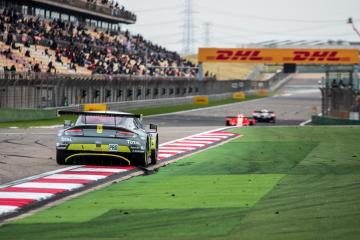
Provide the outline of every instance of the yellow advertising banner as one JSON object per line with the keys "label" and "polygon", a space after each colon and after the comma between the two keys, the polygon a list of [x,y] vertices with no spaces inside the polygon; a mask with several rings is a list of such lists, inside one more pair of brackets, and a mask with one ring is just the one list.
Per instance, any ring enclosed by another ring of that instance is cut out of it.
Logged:
{"label": "yellow advertising banner", "polygon": [[106,111],[107,109],[107,105],[105,104],[84,104],[84,111]]}
{"label": "yellow advertising banner", "polygon": [[243,100],[247,97],[246,96],[244,92],[237,92],[233,93],[233,98],[239,100]]}
{"label": "yellow advertising banner", "polygon": [[269,91],[265,89],[261,89],[257,91],[256,94],[257,96],[262,97],[267,97],[269,95]]}
{"label": "yellow advertising banner", "polygon": [[199,51],[198,58],[199,62],[231,62],[254,63],[282,64],[286,63],[303,64],[332,64],[336,65],[353,64],[359,64],[359,51],[356,49],[277,49],[243,48],[200,48]]}
{"label": "yellow advertising banner", "polygon": [[194,96],[193,101],[194,104],[208,104],[209,102],[208,96]]}

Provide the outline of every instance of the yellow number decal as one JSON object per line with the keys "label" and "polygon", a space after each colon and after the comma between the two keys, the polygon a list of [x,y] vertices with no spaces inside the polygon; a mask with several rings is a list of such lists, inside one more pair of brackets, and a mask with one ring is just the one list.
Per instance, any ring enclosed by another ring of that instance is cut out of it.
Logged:
{"label": "yellow number decal", "polygon": [[102,134],[103,132],[103,124],[98,124],[97,127],[97,132],[98,134]]}

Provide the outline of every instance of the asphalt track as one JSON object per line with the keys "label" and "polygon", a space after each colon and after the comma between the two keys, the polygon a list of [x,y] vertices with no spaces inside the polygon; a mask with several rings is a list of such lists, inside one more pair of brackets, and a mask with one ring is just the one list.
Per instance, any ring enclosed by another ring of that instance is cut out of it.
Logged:
{"label": "asphalt track", "polygon": [[[284,86],[272,97],[210,108],[206,109],[189,111],[171,114],[148,117],[144,118],[144,124],[154,123],[159,125],[160,144],[184,137],[218,128],[224,126],[224,117],[229,116],[236,115],[241,113],[251,115],[251,112],[256,109],[265,109],[274,110],[277,115],[277,124],[258,124],[257,126],[267,126],[298,125],[310,118],[315,109],[320,110],[320,103],[321,96],[318,87],[318,83],[322,75],[316,74],[302,74],[296,76]],[[65,166],[58,166],[55,162],[55,146],[56,134],[59,128],[41,128],[13,129],[0,129],[0,185],[13,181],[45,172],[62,168]]]}

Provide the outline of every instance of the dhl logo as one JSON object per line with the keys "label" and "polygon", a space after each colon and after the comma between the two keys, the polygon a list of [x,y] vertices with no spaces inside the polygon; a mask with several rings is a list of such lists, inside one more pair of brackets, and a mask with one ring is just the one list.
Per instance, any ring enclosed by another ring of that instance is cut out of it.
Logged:
{"label": "dhl logo", "polygon": [[253,49],[241,48],[237,49],[233,48],[222,49],[212,48],[200,48],[199,53],[199,62],[238,62],[251,63],[258,62],[279,64],[284,63],[309,64],[359,64],[359,53],[357,49],[265,49],[251,48]]}
{"label": "dhl logo", "polygon": [[261,61],[265,61],[265,58],[260,56],[259,56],[261,52],[260,50],[251,51],[253,50],[241,50],[237,51],[227,50],[218,50],[217,52],[217,56],[214,58],[217,60],[231,60],[235,61],[240,60]]}
{"label": "dhl logo", "polygon": [[338,51],[313,51],[315,52],[307,51],[294,51],[294,55],[295,55],[292,60],[295,61],[340,61],[341,59],[340,57],[336,57],[338,56]]}

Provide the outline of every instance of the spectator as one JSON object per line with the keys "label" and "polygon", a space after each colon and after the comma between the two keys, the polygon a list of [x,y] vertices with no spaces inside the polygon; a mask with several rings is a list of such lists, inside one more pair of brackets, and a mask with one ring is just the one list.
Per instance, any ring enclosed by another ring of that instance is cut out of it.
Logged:
{"label": "spectator", "polygon": [[15,65],[12,65],[10,68],[10,72],[16,72],[16,68]]}
{"label": "spectator", "polygon": [[342,88],[346,87],[345,86],[345,85],[342,79],[340,79],[339,83],[339,87]]}
{"label": "spectator", "polygon": [[52,61],[49,61],[48,66],[47,72],[50,73],[51,73],[51,72],[53,69],[55,74],[56,73],[56,69],[53,65]]}
{"label": "spectator", "polygon": [[331,86],[333,88],[337,88],[338,86],[338,85],[336,81],[336,79],[333,79]]}
{"label": "spectator", "polygon": [[28,50],[26,50],[25,55],[25,57],[30,57],[28,58],[32,57],[30,55],[30,51]]}
{"label": "spectator", "polygon": [[[55,62],[63,63],[62,57],[65,57],[70,61],[69,68],[76,71],[77,67],[85,67],[90,70],[95,74],[118,74],[141,75],[147,74],[152,75],[177,76],[196,76],[197,71],[192,63],[183,59],[175,52],[168,51],[164,48],[144,39],[141,35],[131,35],[129,31],[121,32],[111,32],[113,31],[102,32],[97,29],[93,32],[86,29],[86,26],[78,23],[69,23],[58,20],[45,21],[37,18],[26,18],[12,9],[5,9],[0,16],[0,31],[1,25],[7,23],[9,18],[14,19],[11,20],[13,29],[4,33],[4,39],[13,41],[13,32],[20,32],[25,46],[29,49],[30,45],[29,39],[36,44],[42,39],[48,41],[49,47],[52,51],[56,51],[55,56]],[[112,1],[102,1],[88,0],[89,3],[100,4],[117,8],[121,11],[126,11],[123,7]],[[11,49],[3,53],[7,58],[12,59]],[[52,57],[47,47],[44,51],[45,55]],[[30,50],[26,50],[25,56],[30,57]],[[62,43],[61,48],[57,43],[60,39]],[[39,65],[37,70],[41,69]]]}
{"label": "spectator", "polygon": [[33,68],[33,71],[36,73],[42,72],[41,71],[39,63],[36,63]]}

